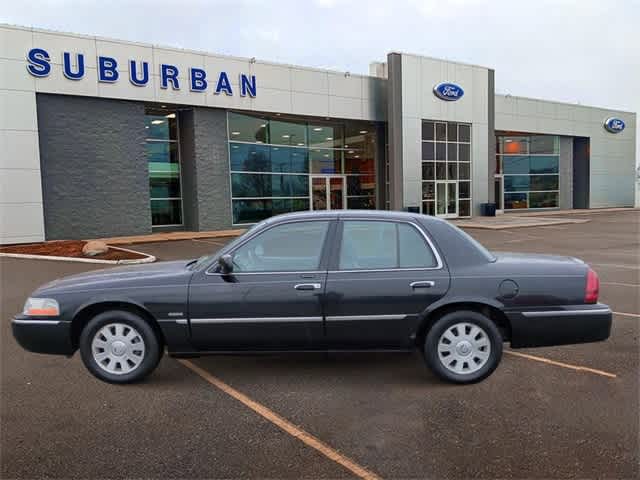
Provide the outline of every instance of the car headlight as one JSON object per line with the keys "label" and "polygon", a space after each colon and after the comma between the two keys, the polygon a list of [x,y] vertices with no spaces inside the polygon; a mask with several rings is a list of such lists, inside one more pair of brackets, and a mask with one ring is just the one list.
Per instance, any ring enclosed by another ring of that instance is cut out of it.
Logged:
{"label": "car headlight", "polygon": [[23,314],[29,316],[58,316],[60,312],[59,305],[57,301],[53,299],[43,298],[28,298],[24,306]]}

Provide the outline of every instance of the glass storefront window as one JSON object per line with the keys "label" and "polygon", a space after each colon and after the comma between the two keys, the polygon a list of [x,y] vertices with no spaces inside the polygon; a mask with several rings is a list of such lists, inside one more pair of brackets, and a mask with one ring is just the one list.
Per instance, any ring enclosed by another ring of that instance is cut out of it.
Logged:
{"label": "glass storefront window", "polygon": [[342,173],[342,152],[329,149],[311,149],[309,153],[310,169],[311,173],[330,174]]}
{"label": "glass storefront window", "polygon": [[528,208],[528,202],[526,193],[505,193],[504,198],[504,209],[519,209]]}
{"label": "glass storefront window", "polygon": [[471,129],[470,125],[464,124],[459,124],[458,133],[458,140],[459,142],[463,142],[470,143],[471,141]]}
{"label": "glass storefront window", "polygon": [[152,221],[152,226],[180,225],[182,221],[181,199],[168,200],[164,199],[161,200],[151,199],[150,203],[151,207]]}
{"label": "glass storefront window", "polygon": [[309,147],[328,148],[337,148],[342,147],[343,143],[344,132],[342,126],[316,125],[312,124],[308,127]]}
{"label": "glass storefront window", "polygon": [[[470,189],[471,135],[471,125],[453,122],[438,122],[422,120],[422,212],[428,215],[459,216],[469,216],[471,210]],[[464,205],[460,204],[460,198],[466,198]]]}
{"label": "glass storefront window", "polygon": [[541,135],[537,135],[529,137],[529,154],[559,154],[559,137],[555,136]]}
{"label": "glass storefront window", "polygon": [[529,192],[529,208],[550,208],[557,207],[558,203],[558,192]]}
{"label": "glass storefront window", "polygon": [[366,122],[346,121],[317,121],[309,123],[298,119],[289,119],[284,116],[257,116],[228,112],[229,147],[234,224],[252,223],[275,214],[302,209],[310,209],[309,195],[310,175],[331,177],[320,178],[317,182],[330,181],[332,198],[339,199],[326,204],[350,208],[376,208],[376,171],[377,137],[376,127]]}
{"label": "glass storefront window", "polygon": [[470,164],[468,163],[459,163],[459,179],[462,180],[466,180],[470,179]]}
{"label": "glass storefront window", "polygon": [[422,165],[422,177],[423,181],[434,180],[435,178],[435,166],[434,162],[423,162]]}
{"label": "glass storefront window", "polygon": [[502,162],[503,174],[530,174],[529,158],[528,156],[504,156]]}
{"label": "glass storefront window", "polygon": [[309,210],[309,198],[299,199],[280,199],[262,198],[264,199],[240,200],[233,200],[233,224],[249,224],[256,223],[275,215],[296,211]]}
{"label": "glass storefront window", "polygon": [[157,114],[153,113],[145,115],[145,135],[147,139],[164,140],[171,140],[177,138],[177,123],[176,114],[173,112],[162,112]]}
{"label": "glass storefront window", "polygon": [[471,160],[470,155],[470,144],[464,144],[460,143],[458,146],[458,161],[463,162],[468,162]]}
{"label": "glass storefront window", "polygon": [[499,153],[504,154],[514,155],[529,154],[529,137],[521,137],[505,136],[499,138],[497,144],[499,148]]}
{"label": "glass storefront window", "polygon": [[530,164],[529,173],[533,174],[550,173],[559,173],[559,156],[546,156],[538,155],[536,156],[530,156]]}
{"label": "glass storefront window", "polygon": [[305,124],[282,121],[271,120],[269,123],[270,143],[276,145],[285,145],[298,146],[302,147],[307,146],[307,129]]}
{"label": "glass storefront window", "polygon": [[497,173],[503,175],[504,195],[503,207],[507,210],[512,209],[535,208],[557,208],[559,204],[559,137],[546,135],[517,136],[497,135]]}
{"label": "glass storefront window", "polygon": [[307,150],[291,147],[273,146],[258,144],[230,143],[230,163],[232,171],[265,172],[300,173],[308,173],[308,163]]}
{"label": "glass storefront window", "polygon": [[267,125],[267,121],[263,118],[230,112],[228,116],[229,140],[235,141],[269,143],[269,139]]}
{"label": "glass storefront window", "polygon": [[150,203],[152,218],[152,227],[165,226],[179,226],[183,224],[182,213],[182,201],[181,176],[178,137],[178,124],[176,111],[148,109],[145,116],[145,130],[146,138],[145,149],[149,175]]}
{"label": "glass storefront window", "polygon": [[424,121],[422,124],[422,140],[425,141],[431,141],[435,140],[434,126],[433,122]]}
{"label": "glass storefront window", "polygon": [[376,182],[375,175],[347,175],[347,196],[375,196],[375,190]]}
{"label": "glass storefront window", "polygon": [[308,195],[309,188],[307,175],[281,175],[268,173],[264,174],[232,173],[232,197],[302,197]]}

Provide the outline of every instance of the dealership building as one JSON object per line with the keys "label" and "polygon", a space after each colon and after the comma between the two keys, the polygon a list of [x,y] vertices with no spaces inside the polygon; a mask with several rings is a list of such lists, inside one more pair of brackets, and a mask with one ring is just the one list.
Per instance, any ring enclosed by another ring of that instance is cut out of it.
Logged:
{"label": "dealership building", "polygon": [[167,230],[203,231],[242,227],[276,214],[301,210],[352,209],[407,209],[448,218],[480,215],[483,204],[494,203],[499,212],[633,206],[636,192],[636,113],[496,94],[494,69],[396,52],[389,53],[384,62],[372,62],[368,76],[87,36],[0,25],[0,244],[60,239],[138,235]]}

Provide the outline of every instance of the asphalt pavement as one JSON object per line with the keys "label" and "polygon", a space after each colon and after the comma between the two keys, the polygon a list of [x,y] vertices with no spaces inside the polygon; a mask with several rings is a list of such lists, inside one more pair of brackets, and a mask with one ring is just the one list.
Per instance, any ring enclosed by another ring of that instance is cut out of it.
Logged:
{"label": "asphalt pavement", "polygon": [[[203,357],[192,361],[220,383],[212,383],[177,361],[165,356],[156,372],[140,385],[114,386],[99,382],[86,371],[79,359],[31,354],[22,350],[11,337],[9,320],[36,286],[57,277],[101,267],[94,265],[0,258],[0,388],[0,478],[353,478],[355,474],[335,459],[340,454],[380,478],[639,478],[640,216],[639,211],[584,215],[588,223],[493,231],[474,229],[466,230],[492,250],[550,253],[577,256],[590,263],[601,277],[601,299],[616,311],[611,339],[601,343],[516,351],[532,357],[506,355],[494,375],[474,386],[456,386],[442,383],[429,372],[418,354],[331,354]],[[190,258],[217,250],[227,239],[204,239],[136,245],[132,248],[156,255],[161,260]],[[280,417],[329,448],[328,453],[301,439],[276,422]],[[242,394],[245,402],[230,394],[226,386]]]}

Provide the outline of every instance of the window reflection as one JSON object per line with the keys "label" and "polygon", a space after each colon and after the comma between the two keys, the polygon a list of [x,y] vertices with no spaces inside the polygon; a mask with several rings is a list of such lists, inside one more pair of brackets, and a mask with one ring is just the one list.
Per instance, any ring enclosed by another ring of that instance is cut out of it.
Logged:
{"label": "window reflection", "polygon": [[497,139],[497,172],[504,175],[504,200],[503,204],[505,209],[540,208],[557,208],[559,204],[559,136],[541,135],[519,136],[498,134]]}
{"label": "window reflection", "polygon": [[152,221],[152,227],[163,226],[182,226],[181,176],[179,154],[177,116],[176,111],[147,109],[145,116],[145,133],[146,137],[145,150],[148,165],[150,202]]}
{"label": "window reflection", "polygon": [[[230,166],[234,223],[253,223],[258,219],[270,216],[268,212],[281,213],[279,208],[298,209],[302,204],[296,200],[304,200],[304,210],[309,208],[309,175],[321,175],[344,176],[346,208],[375,208],[377,136],[374,126],[366,122],[348,121],[341,122],[327,121],[306,122],[281,116],[259,116],[230,112],[228,118]],[[282,199],[285,203],[276,203]]]}

